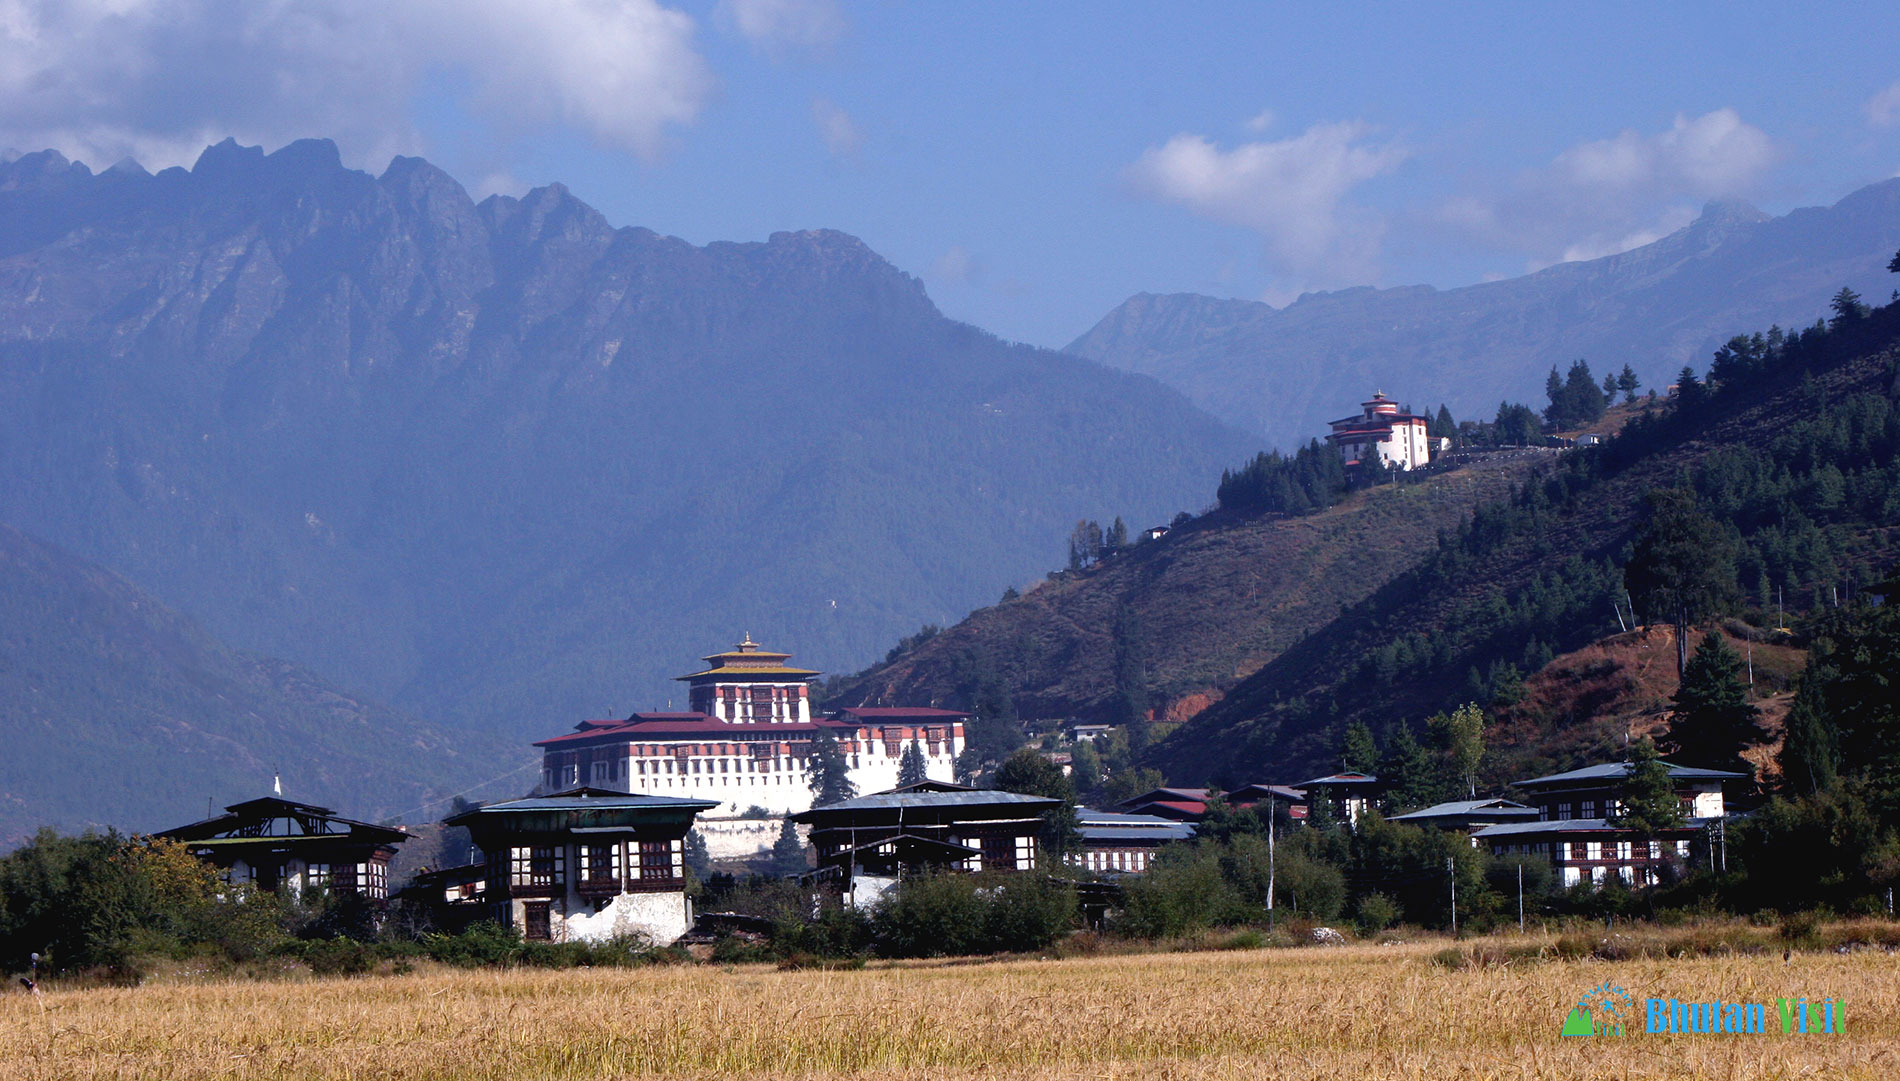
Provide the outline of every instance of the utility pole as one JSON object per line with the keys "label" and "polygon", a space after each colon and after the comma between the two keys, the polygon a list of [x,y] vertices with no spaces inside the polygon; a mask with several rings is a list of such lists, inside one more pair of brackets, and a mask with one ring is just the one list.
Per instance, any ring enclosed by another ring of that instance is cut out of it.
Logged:
{"label": "utility pole", "polygon": [[1269,935],[1275,932],[1275,843],[1277,808],[1277,801],[1270,793],[1268,798],[1269,822],[1269,880],[1267,886],[1266,908],[1269,919]]}
{"label": "utility pole", "polygon": [[1457,920],[1455,863],[1453,857],[1447,855],[1447,866],[1451,908],[1451,930],[1454,938],[1458,938]]}
{"label": "utility pole", "polygon": [[1518,918],[1520,934],[1525,931],[1525,924],[1523,890],[1523,864],[1521,858],[1517,865],[1517,890]]}

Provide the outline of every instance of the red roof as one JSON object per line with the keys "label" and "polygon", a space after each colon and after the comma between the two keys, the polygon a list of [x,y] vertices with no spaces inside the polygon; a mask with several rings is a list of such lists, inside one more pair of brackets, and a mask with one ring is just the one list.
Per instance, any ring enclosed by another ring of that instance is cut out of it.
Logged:
{"label": "red roof", "polygon": [[867,720],[922,718],[944,720],[963,719],[971,716],[967,712],[921,707],[846,707],[836,712]]}
{"label": "red roof", "polygon": [[620,722],[582,722],[574,732],[533,743],[539,747],[597,740],[602,741],[665,739],[727,740],[740,741],[750,738],[783,736],[807,736],[822,730],[846,730],[856,727],[852,724],[825,719],[809,723],[729,722],[701,713],[643,713]]}

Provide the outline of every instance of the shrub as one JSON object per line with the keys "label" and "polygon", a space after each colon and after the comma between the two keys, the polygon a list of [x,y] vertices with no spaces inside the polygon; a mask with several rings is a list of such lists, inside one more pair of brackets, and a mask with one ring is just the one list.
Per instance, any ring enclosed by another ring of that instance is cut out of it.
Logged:
{"label": "shrub", "polygon": [[978,875],[946,873],[907,879],[888,893],[870,920],[871,942],[879,955],[894,957],[918,957],[1034,950],[1044,948],[1075,923],[1076,901],[1072,888],[1044,876],[1032,874]]}
{"label": "shrub", "polygon": [[374,966],[375,958],[371,948],[360,942],[344,938],[314,940],[305,943],[301,952],[302,958],[314,974],[321,976],[354,976],[369,972]]}
{"label": "shrub", "polygon": [[1360,899],[1357,906],[1358,925],[1361,935],[1373,935],[1397,923],[1402,913],[1397,903],[1383,894],[1375,892],[1366,895]]}

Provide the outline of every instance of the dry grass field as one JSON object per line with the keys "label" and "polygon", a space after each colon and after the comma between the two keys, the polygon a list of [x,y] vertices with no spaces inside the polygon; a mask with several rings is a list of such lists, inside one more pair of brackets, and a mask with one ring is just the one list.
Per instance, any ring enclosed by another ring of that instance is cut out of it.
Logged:
{"label": "dry grass field", "polygon": [[[386,977],[197,982],[176,975],[133,988],[0,995],[0,1060],[9,1078],[559,1078],[712,1077],[807,1078],[1487,1078],[1892,1078],[1900,1075],[1900,960],[1885,951],[1627,961],[1547,961],[1451,969],[1431,963],[1441,943],[1106,956],[1047,961],[909,963],[835,972],[693,966],[555,971],[423,971]],[[1608,978],[1636,995],[1769,1002],[1771,1035],[1558,1037],[1566,1012],[1581,994]],[[1779,1036],[1772,1003],[1780,995],[1834,996],[1845,1003],[1849,1032],[1838,1036]]]}

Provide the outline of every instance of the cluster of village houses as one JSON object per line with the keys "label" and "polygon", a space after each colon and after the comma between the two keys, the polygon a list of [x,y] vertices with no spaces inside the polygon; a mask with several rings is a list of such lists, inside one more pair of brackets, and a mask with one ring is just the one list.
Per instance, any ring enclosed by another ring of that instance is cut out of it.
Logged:
{"label": "cluster of village houses", "polygon": [[[479,860],[417,875],[405,893],[436,908],[444,926],[493,918],[532,939],[563,941],[637,935],[660,944],[677,940],[695,923],[684,869],[686,835],[697,829],[715,856],[753,856],[773,842],[785,817],[802,827],[816,860],[810,877],[829,881],[848,904],[868,905],[904,875],[926,870],[1034,871],[1044,816],[1061,802],[1040,796],[967,787],[951,780],[968,714],[932,708],[850,708],[814,715],[808,682],[820,673],[789,666],[790,655],[763,649],[748,637],[730,651],[706,657],[707,667],[684,677],[692,710],[580,723],[572,732],[541,741],[544,774],[534,796],[468,809],[445,823],[466,828]],[[1532,802],[1470,799],[1394,816],[1393,820],[1462,831],[1494,853],[1545,855],[1569,886],[1588,881],[1652,884],[1665,864],[1690,858],[1724,816],[1723,785],[1741,774],[1670,765],[1686,816],[1682,827],[1650,840],[1616,824],[1629,763],[1610,763],[1516,783]],[[330,809],[271,796],[231,805],[224,814],[163,833],[232,876],[266,887],[324,888],[380,900],[389,896],[388,866],[406,831],[341,817]],[[1104,876],[1142,874],[1162,846],[1191,838],[1212,800],[1301,822],[1320,801],[1348,824],[1382,804],[1382,783],[1371,774],[1344,772],[1287,786],[1255,783],[1226,792],[1161,787],[1106,810],[1079,810],[1080,845],[1069,859]],[[805,762],[819,732],[832,734],[847,762],[858,797],[813,807]],[[897,785],[905,750],[923,757],[926,780]]]}

